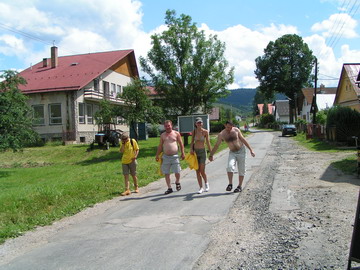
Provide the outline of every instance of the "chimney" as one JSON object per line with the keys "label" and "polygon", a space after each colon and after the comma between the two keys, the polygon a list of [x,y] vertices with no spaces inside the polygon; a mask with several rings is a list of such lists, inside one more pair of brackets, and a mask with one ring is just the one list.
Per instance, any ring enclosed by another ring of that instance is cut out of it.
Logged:
{"label": "chimney", "polygon": [[47,67],[48,65],[48,58],[43,58],[43,67]]}
{"label": "chimney", "polygon": [[54,47],[51,47],[51,68],[56,68],[58,65],[58,48],[56,46],[52,46]]}

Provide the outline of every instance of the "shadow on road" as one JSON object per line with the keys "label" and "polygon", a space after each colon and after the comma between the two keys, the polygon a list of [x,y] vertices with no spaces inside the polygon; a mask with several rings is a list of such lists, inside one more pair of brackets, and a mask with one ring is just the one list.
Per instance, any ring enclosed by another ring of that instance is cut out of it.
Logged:
{"label": "shadow on road", "polygon": [[355,176],[357,175],[349,175],[343,174],[337,171],[337,170],[330,166],[328,166],[322,175],[321,174],[320,180],[322,180],[334,183],[347,183],[352,184],[358,186],[360,186],[360,179]]}
{"label": "shadow on road", "polygon": [[223,196],[236,195],[236,193],[230,192],[226,192],[222,193],[207,193],[199,194],[195,193],[183,194],[175,195],[177,194],[171,195],[158,194],[140,197],[129,197],[119,200],[121,201],[125,201],[140,200],[152,198],[150,201],[159,201],[165,199],[170,199],[182,197],[184,198],[184,201],[190,201],[194,199],[198,199],[210,197],[216,197]]}

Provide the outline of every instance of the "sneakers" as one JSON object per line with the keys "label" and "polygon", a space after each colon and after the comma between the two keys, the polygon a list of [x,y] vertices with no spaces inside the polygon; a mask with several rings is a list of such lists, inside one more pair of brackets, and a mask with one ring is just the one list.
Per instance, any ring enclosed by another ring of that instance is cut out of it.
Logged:
{"label": "sneakers", "polygon": [[131,191],[129,190],[127,190],[122,193],[121,194],[122,196],[126,196],[131,194]]}
{"label": "sneakers", "polygon": [[209,188],[209,183],[207,183],[209,182],[205,183],[205,191],[208,192],[210,187]]}
{"label": "sneakers", "polygon": [[202,189],[201,187],[197,193],[200,194],[202,194],[204,191],[203,187]]}

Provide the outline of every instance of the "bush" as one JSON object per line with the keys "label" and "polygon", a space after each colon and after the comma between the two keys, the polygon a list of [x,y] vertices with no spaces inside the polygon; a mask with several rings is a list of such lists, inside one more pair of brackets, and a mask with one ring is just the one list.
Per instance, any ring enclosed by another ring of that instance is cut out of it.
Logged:
{"label": "bush", "polygon": [[326,125],[327,129],[334,127],[336,128],[336,140],[340,142],[348,142],[353,141],[352,136],[360,137],[360,113],[353,109],[346,107],[335,106],[330,109],[327,115],[327,121]]}
{"label": "bush", "polygon": [[259,128],[260,127],[269,127],[271,124],[276,122],[275,119],[274,115],[270,114],[262,114],[260,118]]}
{"label": "bush", "polygon": [[149,127],[148,129],[148,133],[149,137],[157,137],[161,134],[160,133],[159,129],[157,125],[151,125],[150,129]]}
{"label": "bush", "polygon": [[321,125],[325,125],[326,123],[327,118],[328,110],[323,110],[319,111],[316,115],[316,123]]}
{"label": "bush", "polygon": [[210,132],[214,133],[222,131],[224,128],[224,123],[220,121],[210,121]]}

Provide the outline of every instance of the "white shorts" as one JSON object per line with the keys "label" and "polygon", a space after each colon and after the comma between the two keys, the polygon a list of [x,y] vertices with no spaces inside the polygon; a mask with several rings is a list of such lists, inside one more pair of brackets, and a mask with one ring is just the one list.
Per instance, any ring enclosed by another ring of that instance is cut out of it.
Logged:
{"label": "white shorts", "polygon": [[229,152],[228,162],[227,167],[227,172],[231,172],[234,173],[236,164],[237,162],[238,172],[239,176],[244,176],[245,174],[245,165],[246,151],[245,146],[242,146],[241,149],[236,152],[230,151]]}
{"label": "white shorts", "polygon": [[178,155],[174,155],[170,156],[163,154],[162,159],[163,159],[162,162],[161,169],[164,175],[165,174],[170,174],[170,170],[171,171],[174,173],[180,173],[181,169],[180,164],[179,157]]}

